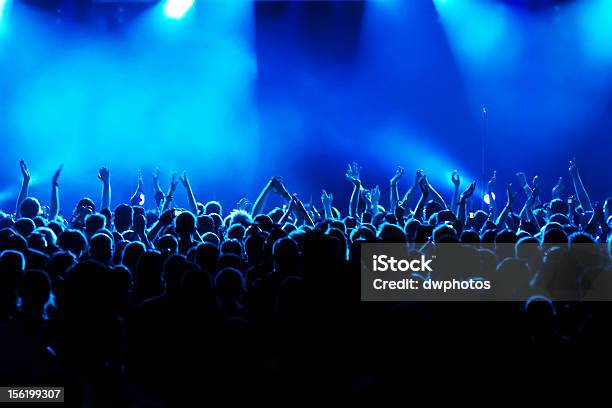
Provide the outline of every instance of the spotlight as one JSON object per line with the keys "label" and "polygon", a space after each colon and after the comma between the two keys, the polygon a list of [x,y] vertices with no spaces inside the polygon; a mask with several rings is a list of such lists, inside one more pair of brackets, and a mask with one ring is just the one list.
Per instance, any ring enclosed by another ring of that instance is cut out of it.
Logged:
{"label": "spotlight", "polygon": [[491,197],[489,196],[488,192],[487,194],[485,194],[483,198],[484,202],[488,205],[490,205],[491,201],[491,198],[494,200],[496,199],[494,193],[491,193]]}
{"label": "spotlight", "polygon": [[195,1],[196,0],[166,0],[164,7],[164,12],[167,17],[173,19],[177,20],[183,18],[192,7]]}
{"label": "spotlight", "polygon": [[0,0],[0,21],[1,21],[5,12],[5,8],[8,8],[7,5],[9,1],[10,0]]}

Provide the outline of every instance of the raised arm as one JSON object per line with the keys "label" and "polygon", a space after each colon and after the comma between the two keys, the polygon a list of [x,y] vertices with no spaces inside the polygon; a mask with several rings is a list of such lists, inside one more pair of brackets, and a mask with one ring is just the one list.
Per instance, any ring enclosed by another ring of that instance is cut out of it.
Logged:
{"label": "raised arm", "polygon": [[24,160],[20,160],[19,165],[20,163],[20,168],[22,176],[22,183],[20,191],[16,205],[16,218],[19,218],[21,216],[20,209],[22,202],[27,198],[28,194],[30,179],[30,174],[26,163]]}
{"label": "raised arm", "polygon": [[413,200],[414,195],[418,192],[419,188],[419,182],[423,175],[423,170],[417,168],[415,175],[414,181],[412,186],[408,189],[399,205],[405,210],[408,210]]}
{"label": "raised arm", "polygon": [[304,221],[304,223],[310,226],[314,226],[314,223],[310,215],[302,202],[297,196],[296,194],[293,195],[293,199],[295,202],[295,211],[300,214],[300,218]]}
{"label": "raised arm", "polygon": [[448,207],[445,202],[443,198],[435,189],[430,183],[429,185],[429,189],[431,193],[432,197],[432,199],[436,202],[437,202],[445,209],[449,208]]}
{"label": "raised arm", "polygon": [[261,191],[253,205],[252,214],[250,214],[254,217],[262,213],[265,207],[266,202],[269,195],[272,191],[277,181],[277,177],[272,177],[265,185]]}
{"label": "raised arm", "polygon": [[49,221],[54,221],[57,217],[59,213],[59,185],[58,183],[59,177],[63,168],[63,163],[54,174],[52,180],[52,184],[51,199],[49,217]]}
{"label": "raised arm", "polygon": [[325,190],[322,190],[322,194],[321,199],[324,210],[325,219],[329,220],[333,219],[332,207],[333,199],[333,194],[331,193],[328,194]]}
{"label": "raised arm", "polygon": [[593,208],[590,200],[586,190],[580,177],[575,157],[574,159],[570,161],[569,170],[570,175],[573,183],[577,198],[581,207],[582,207],[585,212],[592,212]]}
{"label": "raised arm", "polygon": [[154,196],[156,207],[158,211],[160,210],[163,204],[165,196],[162,189],[161,188],[159,182],[159,177],[160,173],[159,168],[156,168],[154,172],[152,173],[152,177],[154,192]]}
{"label": "raised arm", "polygon": [[561,194],[565,188],[565,184],[563,178],[564,177],[559,177],[557,182],[555,186],[552,189],[551,193],[552,199],[561,199]]}
{"label": "raised arm", "polygon": [[476,186],[476,182],[474,180],[468,187],[461,195],[459,201],[456,215],[457,219],[465,225],[466,219],[466,205],[467,201],[473,194],[475,190]]}
{"label": "raised arm", "polygon": [[346,177],[353,185],[353,189],[350,200],[349,207],[349,216],[353,217],[357,217],[357,211],[359,202],[361,186],[360,173],[361,167],[355,162],[352,163],[350,163],[348,169],[346,173]]}
{"label": "raised arm", "polygon": [[294,210],[296,210],[296,201],[294,197],[286,207],[286,209],[283,215],[279,221],[279,225],[283,225],[288,221],[289,217]]}
{"label": "raised arm", "polygon": [[165,197],[164,202],[163,208],[162,209],[162,213],[164,213],[170,209],[172,205],[174,196],[178,182],[178,175],[177,173],[173,173],[171,177],[171,180],[169,190]]}
{"label": "raised arm", "polygon": [[110,172],[107,167],[103,167],[99,169],[98,178],[102,181],[103,185],[102,200],[102,204],[101,209],[106,209],[110,210],[111,200]]}
{"label": "raised arm", "polygon": [[421,191],[421,196],[419,200],[414,214],[414,218],[420,221],[423,221],[423,211],[430,192],[429,189],[429,184],[425,176],[422,176],[418,183],[418,185]]}
{"label": "raised arm", "polygon": [[371,189],[370,193],[371,203],[371,207],[372,215],[376,215],[379,211],[378,207],[380,201],[381,193],[380,189],[378,185],[375,186],[375,187]]}
{"label": "raised arm", "polygon": [[158,220],[149,231],[147,234],[147,237],[150,242],[155,241],[161,230],[166,227],[170,225],[174,220],[176,216],[176,211],[172,208],[164,211],[160,216]]}
{"label": "raised arm", "polygon": [[[507,202],[501,213],[496,221],[497,228],[502,229],[505,224],[508,215],[511,210],[512,206],[516,199],[517,195],[512,189],[512,184],[507,185]],[[531,192],[530,195],[531,197]]]}
{"label": "raised arm", "polygon": [[394,175],[390,180],[390,211],[394,211],[396,207],[397,207],[399,203],[399,199],[398,182],[402,177],[404,173],[404,167],[398,166]]}
{"label": "raised arm", "polygon": [[454,170],[451,176],[451,180],[454,187],[453,193],[451,201],[451,207],[452,211],[456,211],[457,206],[459,197],[460,178],[459,174],[457,170]]}
{"label": "raised arm", "polygon": [[487,186],[487,192],[489,199],[489,219],[496,219],[497,215],[497,211],[496,198],[493,190],[496,182],[496,171],[494,171],[492,178],[488,181]]}
{"label": "raised arm", "polygon": [[532,190],[527,181],[526,174],[523,172],[518,172],[517,171],[516,176],[519,181],[521,187],[525,193],[526,197],[530,197]]}
{"label": "raised arm", "polygon": [[183,176],[180,179],[181,182],[186,190],[187,194],[188,202],[190,210],[196,217],[198,216],[197,203],[191,186],[186,172],[183,172]]}
{"label": "raised arm", "polygon": [[141,171],[139,171],[138,174],[138,179],[137,188],[130,200],[130,205],[141,205],[143,201],[144,197],[144,184]]}

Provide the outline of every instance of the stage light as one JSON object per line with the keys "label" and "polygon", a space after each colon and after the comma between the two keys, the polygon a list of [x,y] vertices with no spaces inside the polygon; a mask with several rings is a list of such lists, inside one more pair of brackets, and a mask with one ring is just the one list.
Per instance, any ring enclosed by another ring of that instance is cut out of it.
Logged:
{"label": "stage light", "polygon": [[488,193],[484,195],[483,199],[485,203],[485,204],[490,205],[491,203],[491,198],[494,200],[496,199],[495,194],[493,193],[491,193],[491,197],[489,195]]}
{"label": "stage light", "polygon": [[11,0],[0,0],[0,22],[2,21],[5,13],[5,8],[7,8],[8,2]]}
{"label": "stage light", "polygon": [[173,19],[180,19],[184,17],[194,4],[195,0],[166,0],[164,7],[164,12],[167,17]]}

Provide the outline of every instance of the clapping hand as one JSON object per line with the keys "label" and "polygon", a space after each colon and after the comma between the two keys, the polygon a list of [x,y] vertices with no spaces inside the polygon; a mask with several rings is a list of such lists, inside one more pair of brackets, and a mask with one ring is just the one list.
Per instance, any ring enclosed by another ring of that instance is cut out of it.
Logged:
{"label": "clapping hand", "polygon": [[393,177],[391,178],[390,183],[391,186],[395,186],[403,176],[404,174],[404,168],[400,166],[398,166],[395,173]]}
{"label": "clapping hand", "polygon": [[476,181],[473,181],[461,195],[460,200],[460,202],[465,203],[466,200],[470,198],[473,194],[475,190],[476,186]]}

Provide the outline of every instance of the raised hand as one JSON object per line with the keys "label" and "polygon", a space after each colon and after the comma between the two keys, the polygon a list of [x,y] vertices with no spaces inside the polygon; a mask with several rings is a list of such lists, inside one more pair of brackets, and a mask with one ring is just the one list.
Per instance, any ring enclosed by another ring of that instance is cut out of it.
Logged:
{"label": "raised hand", "polygon": [[559,177],[555,186],[553,187],[552,192],[552,197],[555,198],[559,198],[565,187],[563,177]]}
{"label": "raised hand", "polygon": [[54,174],[52,180],[52,184],[53,186],[57,186],[58,184],[59,177],[64,166],[65,165],[61,164]]}
{"label": "raised hand", "polygon": [[381,192],[379,187],[377,184],[375,187],[371,189],[370,194],[371,192],[371,200],[373,205],[377,205],[380,201]]}
{"label": "raised hand", "polygon": [[160,172],[159,168],[156,168],[152,173],[152,178],[154,182],[155,183],[157,184],[159,180]]}
{"label": "raised hand", "polygon": [[366,205],[366,209],[371,209],[372,205],[371,193],[370,190],[366,189],[363,189],[360,191],[361,197],[364,201]]}
{"label": "raised hand", "polygon": [[178,185],[179,179],[179,175],[177,172],[173,172],[171,176],[170,188],[171,192],[175,190],[177,185]]}
{"label": "raised hand", "polygon": [[355,162],[353,162],[349,164],[346,174],[347,179],[356,185],[360,185],[361,183],[360,176],[361,166],[360,166]]}
{"label": "raised hand", "polygon": [[476,186],[476,181],[473,181],[461,195],[460,201],[464,204],[466,200],[472,196],[475,190]]}
{"label": "raised hand", "polygon": [[569,163],[569,167],[568,170],[571,176],[574,177],[574,178],[579,176],[579,174],[577,164],[575,156]]}
{"label": "raised hand", "polygon": [[522,187],[523,187],[528,184],[527,183],[526,174],[523,172],[517,172],[516,175],[517,179],[518,179],[521,186]]}
{"label": "raised hand", "polygon": [[540,187],[539,180],[539,176],[537,175],[533,177],[532,184],[534,188],[535,189]]}
{"label": "raised hand", "polygon": [[25,182],[29,182],[30,180],[30,174],[26,163],[24,160],[20,160],[19,165],[20,163],[20,168],[22,176],[23,181]]}
{"label": "raised hand", "polygon": [[327,193],[326,190],[322,190],[322,192],[321,201],[324,208],[331,207],[333,202],[333,194],[331,193]]}
{"label": "raised hand", "polygon": [[138,176],[138,178],[137,193],[143,193],[144,191],[144,182],[142,177],[142,173],[139,169]]}
{"label": "raised hand", "polygon": [[240,210],[246,211],[248,208],[250,204],[248,198],[244,197],[237,202],[236,207],[239,211]]}
{"label": "raised hand", "polygon": [[179,179],[181,183],[182,183],[185,188],[189,188],[190,186],[190,184],[186,171],[184,171],[182,176]]}
{"label": "raised hand", "polygon": [[496,170],[495,172],[494,170],[493,175],[487,184],[487,190],[489,193],[492,192],[493,189],[496,183]]}
{"label": "raised hand", "polygon": [[513,191],[512,186],[512,184],[508,184],[507,189],[507,205],[510,206],[514,203],[517,197],[518,193]]}
{"label": "raised hand", "polygon": [[174,220],[176,216],[176,210],[174,208],[166,210],[162,213],[159,219],[159,223],[165,226],[167,226],[171,224]]}
{"label": "raised hand", "polygon": [[459,188],[460,184],[460,178],[459,174],[457,170],[454,170],[451,176],[451,180],[455,188]]}
{"label": "raised hand", "polygon": [[100,180],[104,183],[109,183],[110,179],[110,172],[108,168],[107,167],[103,167],[99,169],[98,178]]}
{"label": "raised hand", "polygon": [[395,186],[403,176],[404,174],[404,168],[400,166],[398,166],[395,173],[393,177],[391,178],[390,183],[391,186]]}
{"label": "raised hand", "polygon": [[425,175],[422,175],[418,183],[420,189],[423,195],[426,196],[429,194],[429,190],[430,188],[429,184]]}

